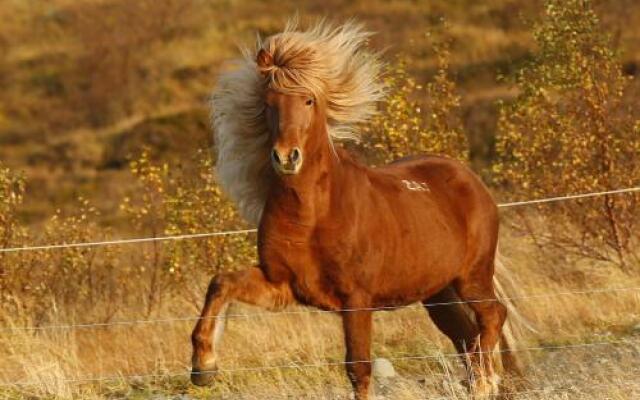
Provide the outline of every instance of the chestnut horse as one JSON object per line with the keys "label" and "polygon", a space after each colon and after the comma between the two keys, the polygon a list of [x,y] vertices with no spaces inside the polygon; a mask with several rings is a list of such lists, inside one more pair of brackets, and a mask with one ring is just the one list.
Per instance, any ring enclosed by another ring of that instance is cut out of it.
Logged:
{"label": "chestnut horse", "polygon": [[259,48],[222,75],[213,99],[213,119],[218,151],[217,171],[221,183],[246,218],[258,224],[258,265],[240,271],[217,274],[210,283],[200,319],[193,332],[192,382],[200,386],[211,382],[216,369],[216,339],[220,337],[223,316],[229,302],[239,301],[273,310],[298,303],[341,313],[346,347],[346,368],[357,399],[367,399],[370,393],[372,308],[402,306],[422,301],[435,325],[449,337],[467,364],[473,393],[483,395],[495,393],[495,372],[491,354],[499,341],[507,310],[494,291],[494,270],[499,222],[496,204],[479,178],[462,163],[445,157],[423,156],[404,159],[383,167],[370,168],[354,160],[344,149],[334,146],[333,139],[353,135],[354,126],[375,113],[375,103],[383,97],[378,58],[362,49],[369,35],[353,22],[334,28],[322,23],[303,33],[290,27],[258,44]]}

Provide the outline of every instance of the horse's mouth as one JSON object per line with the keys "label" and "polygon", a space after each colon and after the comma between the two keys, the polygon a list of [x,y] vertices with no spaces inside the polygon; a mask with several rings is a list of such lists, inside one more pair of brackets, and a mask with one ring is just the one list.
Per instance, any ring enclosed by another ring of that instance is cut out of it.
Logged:
{"label": "horse's mouth", "polygon": [[281,175],[297,175],[300,171],[302,163],[292,164],[280,165],[282,164],[273,163],[273,167],[276,172]]}

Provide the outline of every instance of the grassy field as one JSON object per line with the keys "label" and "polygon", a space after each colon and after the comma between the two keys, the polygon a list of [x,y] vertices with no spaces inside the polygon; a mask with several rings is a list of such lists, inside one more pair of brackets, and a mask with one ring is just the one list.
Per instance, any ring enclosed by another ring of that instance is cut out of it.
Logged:
{"label": "grassy field", "polygon": [[[298,13],[303,24],[323,16],[340,21],[355,17],[376,33],[371,44],[390,65],[405,59],[408,74],[421,85],[432,80],[439,67],[431,42],[435,38],[451,40],[450,74],[461,102],[460,116],[470,147],[470,164],[475,171],[491,179],[500,103],[511,103],[519,92],[508,80],[539,51],[531,32],[542,11],[542,1],[496,0],[337,1],[179,0],[58,0],[42,1],[0,0],[0,189],[0,220],[0,247],[224,230],[245,227],[217,189],[210,162],[199,150],[214,147],[206,101],[224,61],[238,54],[238,45],[251,45],[256,33],[264,36],[279,31],[290,16]],[[234,305],[222,345],[219,378],[211,388],[196,388],[189,383],[190,335],[210,277],[216,270],[240,268],[255,260],[255,237],[247,237],[4,254],[0,253],[0,399],[348,399],[351,391],[343,369],[342,333],[339,317],[298,307],[276,315],[242,305]],[[640,260],[630,257],[624,268],[613,263],[576,256],[549,241],[548,236],[566,225],[558,225],[550,206],[504,210],[500,250],[524,297],[515,302],[533,328],[516,347],[529,358],[525,378],[506,380],[503,391],[518,399],[640,399],[640,274]],[[386,399],[467,399],[462,371],[447,340],[431,325],[424,310],[414,305],[402,310],[375,314],[373,356],[390,359],[398,375],[375,381],[377,395]],[[640,62],[640,7],[635,0],[594,0],[601,24],[621,57],[621,69],[630,86],[624,100],[630,115],[639,117],[640,84],[636,78]],[[26,178],[24,194],[4,180],[4,166]],[[576,205],[586,217],[599,210],[595,199]],[[499,201],[518,200],[502,187],[493,187]],[[638,237],[631,235],[630,248],[638,249]]]}
{"label": "grassy field", "polygon": [[[343,356],[341,325],[337,316],[294,308],[282,313],[265,313],[261,310],[241,305],[233,305],[220,352],[221,375],[215,385],[204,389],[191,386],[188,381],[190,362],[190,331],[199,306],[184,296],[175,295],[165,299],[163,307],[150,318],[139,308],[132,306],[107,322],[153,319],[157,322],[65,329],[57,329],[54,325],[101,321],[95,316],[74,316],[52,304],[49,321],[38,331],[21,331],[24,321],[15,321],[15,330],[3,329],[0,334],[0,379],[4,384],[0,396],[7,398],[172,398],[189,399],[222,398],[227,399],[348,398],[348,384],[342,366],[325,364],[339,363]],[[639,368],[640,334],[637,315],[640,311],[639,278],[603,263],[589,262],[572,263],[569,269],[559,257],[541,258],[530,239],[506,232],[500,245],[506,260],[525,296],[515,303],[534,327],[516,347],[529,359],[525,380],[505,380],[505,392],[526,392],[514,397],[528,399],[605,398],[634,399],[640,392],[635,373]],[[389,358],[398,372],[396,378],[376,380],[377,393],[391,399],[466,398],[462,370],[454,358],[452,346],[430,323],[424,310],[416,305],[398,311],[376,313],[373,356]],[[598,291],[604,288],[633,288],[637,290]],[[301,366],[294,368],[269,368],[269,366]],[[185,321],[165,321],[173,318],[189,318]],[[416,356],[426,359],[402,359]]]}

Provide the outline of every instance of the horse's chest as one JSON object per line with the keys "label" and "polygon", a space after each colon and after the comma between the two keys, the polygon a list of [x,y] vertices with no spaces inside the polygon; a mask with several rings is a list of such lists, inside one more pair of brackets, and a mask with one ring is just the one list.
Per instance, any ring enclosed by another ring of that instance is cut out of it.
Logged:
{"label": "horse's chest", "polygon": [[309,273],[312,269],[313,258],[310,253],[309,247],[306,242],[283,238],[272,238],[268,237],[259,244],[259,250],[261,262],[267,268],[267,272],[277,280],[277,276],[288,276]]}
{"label": "horse's chest", "polygon": [[305,237],[284,237],[277,235],[264,235],[259,244],[259,250],[262,267],[269,278],[274,281],[288,281],[300,302],[325,309],[337,309],[342,306],[338,295],[340,284],[340,275],[335,273],[336,256],[340,258],[340,251],[332,252],[332,241],[326,241],[320,246],[316,237],[309,235]]}

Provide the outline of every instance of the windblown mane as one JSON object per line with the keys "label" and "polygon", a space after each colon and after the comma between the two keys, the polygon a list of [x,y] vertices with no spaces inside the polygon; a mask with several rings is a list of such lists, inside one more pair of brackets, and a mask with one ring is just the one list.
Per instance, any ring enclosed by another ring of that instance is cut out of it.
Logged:
{"label": "windblown mane", "polygon": [[[255,51],[244,51],[244,58],[236,60],[227,71],[221,74],[212,98],[214,134],[218,153],[217,160],[217,173],[220,184],[238,207],[242,216],[255,225],[259,222],[269,189],[274,177],[269,159],[269,135],[266,124],[264,100],[265,90],[269,88],[291,93],[311,93],[326,104],[327,125],[330,139],[356,138],[355,125],[366,120],[376,112],[376,103],[384,96],[384,88],[379,78],[381,66],[377,55],[366,51],[364,47],[371,33],[364,31],[362,26],[352,22],[336,27],[322,21],[306,31],[296,31],[296,23],[289,23],[283,32],[258,41]],[[273,58],[273,65],[260,68],[256,63],[257,51],[265,49]]]}

